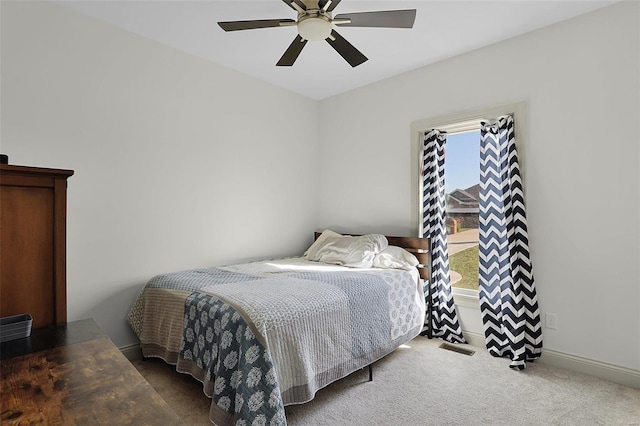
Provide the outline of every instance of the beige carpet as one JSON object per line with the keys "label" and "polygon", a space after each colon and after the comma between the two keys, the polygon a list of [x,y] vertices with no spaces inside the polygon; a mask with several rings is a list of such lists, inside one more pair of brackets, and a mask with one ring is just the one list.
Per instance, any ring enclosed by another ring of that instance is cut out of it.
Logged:
{"label": "beige carpet", "polygon": [[[640,426],[640,390],[619,385],[584,375],[550,367],[537,363],[529,364],[526,370],[517,372],[508,368],[509,360],[493,358],[484,349],[476,349],[475,355],[468,356],[438,348],[442,341],[419,337],[374,364],[374,382],[368,382],[368,370],[359,371],[319,391],[313,401],[301,405],[285,407],[288,425],[547,425],[609,425]],[[208,412],[210,401],[203,393],[200,383],[158,360],[134,362],[135,367],[189,425],[208,425]]]}

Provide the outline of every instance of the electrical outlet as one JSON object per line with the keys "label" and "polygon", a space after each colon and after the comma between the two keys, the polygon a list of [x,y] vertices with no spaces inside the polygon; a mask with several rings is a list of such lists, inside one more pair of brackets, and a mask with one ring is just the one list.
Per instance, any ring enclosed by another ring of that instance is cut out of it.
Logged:
{"label": "electrical outlet", "polygon": [[553,313],[546,313],[545,318],[546,323],[545,324],[546,328],[553,329],[557,329],[557,314]]}

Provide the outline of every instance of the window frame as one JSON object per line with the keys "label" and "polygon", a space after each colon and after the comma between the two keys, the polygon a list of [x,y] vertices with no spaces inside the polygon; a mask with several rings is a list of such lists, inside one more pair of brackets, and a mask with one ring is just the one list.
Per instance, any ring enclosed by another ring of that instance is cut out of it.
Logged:
{"label": "window frame", "polygon": [[[514,116],[516,146],[518,150],[520,169],[523,185],[526,180],[523,166],[526,158],[526,106],[524,101],[516,103],[485,108],[468,112],[447,115],[439,117],[415,121],[411,123],[411,206],[411,221],[416,230],[417,234],[421,236],[423,231],[422,222],[422,195],[423,191],[422,184],[422,148],[424,140],[424,133],[432,129],[438,129],[451,134],[479,130],[483,121],[494,121],[500,116],[510,115]],[[452,287],[452,292],[455,297],[455,304],[477,307],[478,301],[478,291]]]}

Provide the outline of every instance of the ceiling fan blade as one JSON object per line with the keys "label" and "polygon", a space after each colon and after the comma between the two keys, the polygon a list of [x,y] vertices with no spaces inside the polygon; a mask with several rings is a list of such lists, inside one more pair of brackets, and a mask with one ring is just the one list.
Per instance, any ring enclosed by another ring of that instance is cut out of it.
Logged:
{"label": "ceiling fan blade", "polygon": [[300,0],[283,0],[288,6],[297,11],[299,11],[298,8],[299,8],[303,11],[307,10],[306,9],[306,5]]}
{"label": "ceiling fan blade", "polygon": [[331,2],[325,11],[329,12],[333,11],[335,8],[340,2],[340,0],[319,0],[318,5],[320,9],[324,8],[327,2],[331,1]]}
{"label": "ceiling fan blade", "polygon": [[[357,66],[368,60],[368,58],[341,36],[333,29],[330,37],[325,40],[353,67]],[[333,37],[333,40],[330,38]]]}
{"label": "ceiling fan blade", "polygon": [[408,10],[398,10],[354,13],[340,14],[335,16],[333,20],[350,19],[351,23],[345,23],[335,22],[335,25],[355,27],[377,27],[400,28],[412,28],[415,20],[416,12],[415,8]]}
{"label": "ceiling fan blade", "polygon": [[279,66],[292,66],[298,57],[308,40],[304,40],[299,34],[291,44],[280,59],[276,65]]}
{"label": "ceiling fan blade", "polygon": [[283,24],[295,24],[295,21],[291,19],[270,19],[265,20],[256,20],[238,21],[218,22],[219,26],[226,31],[232,31],[254,29],[274,27],[279,27]]}

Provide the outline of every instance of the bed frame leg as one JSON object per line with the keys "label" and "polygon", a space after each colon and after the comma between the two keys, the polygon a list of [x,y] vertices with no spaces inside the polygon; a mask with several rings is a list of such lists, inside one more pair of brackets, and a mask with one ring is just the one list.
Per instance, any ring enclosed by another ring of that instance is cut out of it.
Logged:
{"label": "bed frame leg", "polygon": [[373,381],[373,373],[372,364],[369,364],[368,368],[369,372],[369,382]]}

